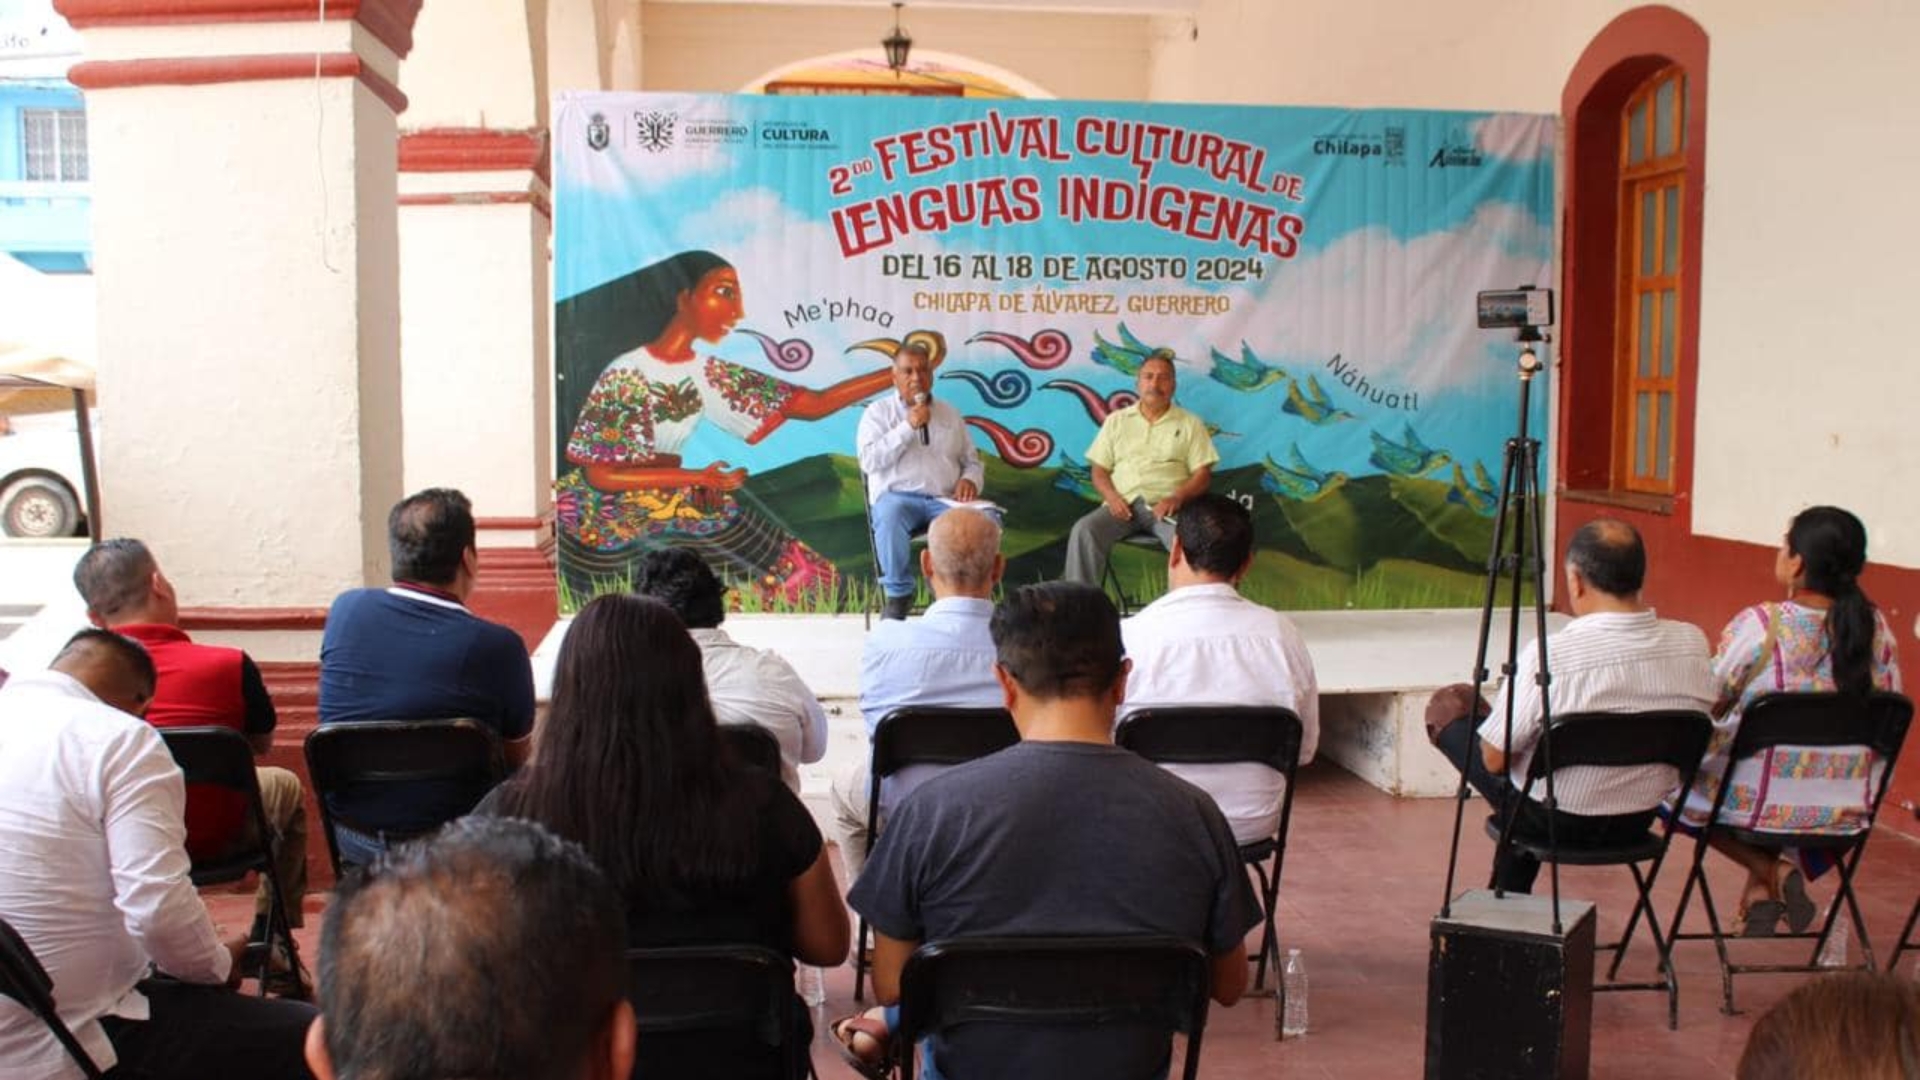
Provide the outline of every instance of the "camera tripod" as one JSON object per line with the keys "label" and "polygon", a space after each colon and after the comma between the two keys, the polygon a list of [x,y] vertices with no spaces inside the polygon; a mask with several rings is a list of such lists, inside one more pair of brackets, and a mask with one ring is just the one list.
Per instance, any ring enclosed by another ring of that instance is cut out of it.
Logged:
{"label": "camera tripod", "polygon": [[[1507,680],[1504,747],[1512,746],[1514,698],[1510,685],[1518,669],[1523,585],[1530,572],[1534,584],[1533,611],[1542,732],[1538,748],[1545,781],[1549,849],[1556,849],[1551,737],[1550,674],[1547,651],[1543,510],[1539,484],[1540,441],[1529,434],[1532,381],[1545,368],[1534,345],[1548,340],[1538,328],[1527,326],[1518,330],[1518,425],[1514,436],[1505,441],[1502,476],[1487,564],[1485,585],[1471,685],[1476,693],[1486,684],[1489,673],[1487,663],[1496,603],[1502,582],[1507,584],[1506,660],[1501,669]],[[1455,798],[1455,816],[1441,917],[1450,917],[1470,768],[1463,768]],[[1553,933],[1562,933],[1558,863],[1550,860]],[[1496,868],[1511,847],[1511,832],[1517,813],[1508,810],[1493,857]],[[1510,751],[1504,777],[1513,788]],[[1469,754],[1478,752],[1477,739]]]}

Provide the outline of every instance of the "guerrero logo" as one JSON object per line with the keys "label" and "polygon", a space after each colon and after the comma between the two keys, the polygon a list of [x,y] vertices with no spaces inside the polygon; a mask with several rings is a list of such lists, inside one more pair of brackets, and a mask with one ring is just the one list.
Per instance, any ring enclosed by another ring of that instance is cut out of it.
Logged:
{"label": "guerrero logo", "polygon": [[687,147],[721,145],[744,144],[750,139],[750,128],[746,123],[723,116],[717,117],[696,117],[687,118],[681,130],[681,135]]}
{"label": "guerrero logo", "polygon": [[829,129],[805,122],[791,121],[767,121],[760,125],[758,131],[758,142],[761,147],[773,149],[836,149],[837,143]]}
{"label": "guerrero logo", "polygon": [[665,151],[673,145],[678,115],[670,112],[635,112],[634,117],[636,142],[642,149],[656,153]]}
{"label": "guerrero logo", "polygon": [[591,115],[587,131],[587,144],[593,151],[604,151],[610,143],[610,127],[604,114],[597,112]]}

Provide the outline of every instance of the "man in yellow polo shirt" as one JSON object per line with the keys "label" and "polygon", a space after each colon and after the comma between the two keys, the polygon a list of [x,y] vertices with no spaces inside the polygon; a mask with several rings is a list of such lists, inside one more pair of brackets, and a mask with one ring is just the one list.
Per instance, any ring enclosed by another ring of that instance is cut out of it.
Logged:
{"label": "man in yellow polo shirt", "polygon": [[1070,533],[1064,576],[1065,580],[1098,585],[1113,545],[1131,534],[1152,532],[1169,549],[1174,535],[1173,519],[1184,502],[1207,491],[1213,465],[1219,458],[1205,425],[1196,415],[1172,403],[1177,381],[1172,350],[1161,349],[1147,355],[1137,376],[1138,403],[1109,414],[1087,453],[1093,480],[1104,504],[1080,519]]}

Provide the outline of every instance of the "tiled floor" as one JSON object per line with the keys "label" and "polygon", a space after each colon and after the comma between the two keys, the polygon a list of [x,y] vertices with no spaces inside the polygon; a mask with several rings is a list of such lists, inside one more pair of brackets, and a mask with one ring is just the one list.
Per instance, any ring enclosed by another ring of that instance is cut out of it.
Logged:
{"label": "tiled floor", "polygon": [[[1281,895],[1280,931],[1285,945],[1303,949],[1311,980],[1311,1034],[1282,1043],[1273,1041],[1273,999],[1250,999],[1211,1014],[1203,1054],[1204,1077],[1411,1079],[1423,1075],[1427,925],[1440,904],[1452,818],[1448,801],[1395,799],[1328,765],[1315,765],[1303,771]],[[1594,1005],[1593,1076],[1652,1080],[1730,1077],[1753,1018],[1790,990],[1802,976],[1748,975],[1735,984],[1744,1015],[1729,1018],[1719,1013],[1717,971],[1710,942],[1683,943],[1678,956],[1682,985],[1680,1030],[1667,1031],[1661,994],[1599,994]],[[1886,831],[1871,842],[1860,878],[1866,917],[1884,963],[1920,883],[1920,845]],[[1599,903],[1601,937],[1616,936],[1633,894],[1624,869],[1572,869],[1563,878],[1563,894]],[[1471,804],[1462,853],[1462,885],[1482,885],[1492,846],[1479,831],[1484,809]],[[850,968],[828,972],[828,1000],[817,1022],[852,1011]],[[1663,921],[1677,902],[1684,862],[1674,861],[1655,892]],[[237,927],[249,914],[245,897],[226,893],[210,897],[217,919]],[[822,1080],[855,1076],[822,1041],[814,1056]],[[1712,856],[1713,882],[1727,904],[1736,893],[1738,875]],[[1643,933],[1628,969],[1651,974],[1652,949]],[[319,919],[311,917],[300,937],[306,956],[313,957]],[[1786,944],[1746,943],[1787,961],[1796,958]],[[1816,898],[1831,896],[1831,884],[1814,883]],[[1691,842],[1675,848],[1675,860],[1691,857]],[[1704,929],[1697,902],[1690,926]]]}

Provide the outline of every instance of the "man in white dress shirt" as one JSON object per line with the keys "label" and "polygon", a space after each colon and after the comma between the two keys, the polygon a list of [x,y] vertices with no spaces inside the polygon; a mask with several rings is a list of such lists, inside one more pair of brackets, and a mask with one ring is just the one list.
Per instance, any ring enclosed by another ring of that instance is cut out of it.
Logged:
{"label": "man in white dress shirt", "polygon": [[[896,709],[912,705],[995,708],[1005,703],[995,672],[997,653],[991,637],[992,593],[1006,566],[1000,551],[1001,528],[992,517],[973,509],[959,508],[940,516],[933,523],[920,561],[937,599],[917,620],[878,623],[867,637],[861,661],[860,705],[870,741],[881,719]],[[836,832],[849,882],[858,877],[866,858],[870,755],[863,755],[836,778],[831,788]],[[928,765],[906,767],[883,783],[880,814],[882,824],[890,808],[941,767]]]}
{"label": "man in white dress shirt", "polygon": [[[1621,520],[1597,519],[1580,528],[1569,543],[1564,568],[1567,602],[1576,617],[1547,640],[1552,693],[1551,714],[1556,718],[1580,712],[1709,711],[1717,693],[1706,637],[1692,624],[1658,619],[1639,599],[1646,568],[1646,551],[1637,530]],[[1538,680],[1538,650],[1529,645],[1518,659],[1516,673],[1503,685],[1483,721],[1464,714],[1434,733],[1434,742],[1500,815],[1520,814],[1515,829],[1546,835],[1545,785],[1520,793],[1542,732],[1542,696]],[[1576,767],[1555,772],[1555,833],[1560,839],[1583,845],[1627,844],[1646,836],[1654,810],[1678,783],[1672,768]],[[1511,850],[1495,869],[1495,884],[1506,891],[1529,892],[1539,869],[1538,860]],[[1458,686],[1441,691],[1469,702],[1476,701],[1470,687]],[[1512,738],[1507,737],[1506,704],[1513,697]]]}
{"label": "man in white dress shirt", "polygon": [[930,398],[932,383],[931,359],[925,347],[907,343],[894,354],[892,369],[895,393],[876,400],[864,411],[857,433],[858,462],[866,478],[880,583],[885,596],[883,619],[903,620],[911,607],[914,589],[909,539],[948,508],[944,498],[963,503],[979,498],[984,478],[983,465],[958,411],[951,404]]}
{"label": "man in white dress shirt", "polygon": [[[1181,507],[1169,560],[1169,593],[1122,623],[1123,640],[1133,665],[1122,713],[1158,706],[1281,706],[1295,711],[1302,723],[1301,765],[1311,761],[1317,748],[1319,726],[1317,682],[1311,660],[1297,627],[1283,614],[1241,597],[1236,588],[1253,561],[1252,514],[1238,502],[1219,494],[1201,494]],[[1163,766],[1214,796],[1241,846],[1274,837],[1285,781],[1275,769],[1256,763]]]}
{"label": "man in white dress shirt", "polygon": [[[18,931],[50,974],[60,1015],[95,1062],[119,1075],[159,1078],[307,1076],[300,1049],[314,1010],[302,1004],[236,994],[229,989],[245,934],[221,940],[188,876],[183,777],[157,732],[138,718],[152,694],[156,671],[143,649],[130,639],[97,628],[76,634],[45,673],[16,675],[0,693],[0,914]],[[41,1080],[82,1075],[43,1024],[11,999],[0,998],[0,1079]],[[148,979],[149,964],[172,979]]]}
{"label": "man in white dress shirt", "polygon": [[738,644],[719,628],[725,616],[724,587],[708,565],[689,548],[651,550],[642,559],[633,587],[634,593],[661,601],[677,613],[700,648],[710,698],[717,720],[723,725],[756,725],[773,735],[781,748],[781,778],[792,791],[800,792],[797,764],[819,761],[826,751],[827,717],[818,699],[788,662],[774,652]]}

